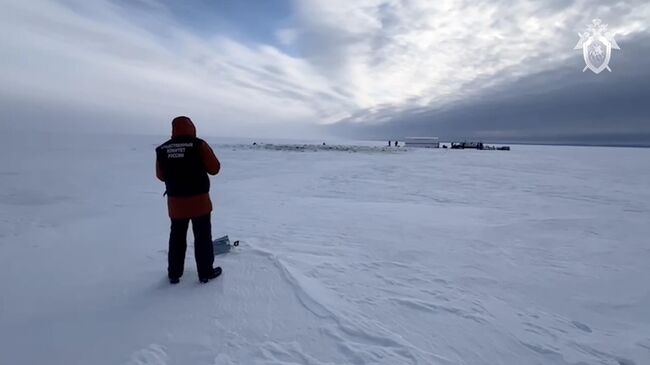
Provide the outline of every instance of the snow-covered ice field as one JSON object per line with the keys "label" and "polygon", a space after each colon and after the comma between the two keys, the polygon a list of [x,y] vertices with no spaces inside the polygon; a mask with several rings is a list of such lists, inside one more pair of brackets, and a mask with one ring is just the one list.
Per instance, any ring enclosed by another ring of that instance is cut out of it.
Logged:
{"label": "snow-covered ice field", "polygon": [[209,139],[222,162],[222,173],[213,179],[213,236],[225,234],[242,241],[241,247],[215,261],[224,268],[224,275],[210,284],[199,285],[190,248],[182,284],[171,286],[166,281],[167,217],[162,185],[154,176],[154,148],[163,138],[140,137],[42,136],[28,138],[4,134],[0,166],[0,364],[457,364],[478,365],[577,364],[650,365],[650,149],[514,146],[512,152],[427,150],[399,152],[294,152],[233,146],[231,142]]}

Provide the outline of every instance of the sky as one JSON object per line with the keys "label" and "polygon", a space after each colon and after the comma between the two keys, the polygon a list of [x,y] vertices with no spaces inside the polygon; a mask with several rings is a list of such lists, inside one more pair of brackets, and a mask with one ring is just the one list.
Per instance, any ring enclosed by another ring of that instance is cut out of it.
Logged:
{"label": "sky", "polygon": [[[4,129],[28,131],[71,131],[152,134],[168,134],[171,119],[179,114],[192,117],[200,134],[212,136],[307,137],[326,135],[362,139],[384,139],[411,136],[439,136],[446,139],[613,144],[650,144],[650,2],[645,1],[389,0],[167,0],[0,0],[0,121]],[[581,50],[574,50],[580,35],[595,17],[606,23],[621,49],[611,51],[610,72],[581,72],[585,64]]]}

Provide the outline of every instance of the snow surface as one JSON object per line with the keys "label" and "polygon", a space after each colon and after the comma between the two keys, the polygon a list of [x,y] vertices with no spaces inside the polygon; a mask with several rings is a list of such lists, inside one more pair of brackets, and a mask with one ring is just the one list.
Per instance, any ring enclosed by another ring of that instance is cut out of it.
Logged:
{"label": "snow surface", "polygon": [[198,283],[190,248],[182,284],[170,287],[165,277],[168,224],[162,185],[154,178],[154,148],[163,138],[58,136],[26,138],[4,135],[0,169],[0,364],[529,364],[650,364],[650,149],[514,146],[513,151],[410,150],[397,153],[377,149],[355,152],[317,149],[298,152],[250,147],[228,141],[210,140],[224,165],[222,173],[213,179],[213,233],[241,240],[241,247],[217,259],[225,275],[205,286]]}

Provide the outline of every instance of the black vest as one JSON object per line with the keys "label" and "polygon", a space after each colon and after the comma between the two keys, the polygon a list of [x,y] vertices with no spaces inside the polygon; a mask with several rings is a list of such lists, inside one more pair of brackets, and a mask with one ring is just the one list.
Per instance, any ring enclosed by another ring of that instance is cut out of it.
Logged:
{"label": "black vest", "polygon": [[201,153],[201,144],[205,142],[198,138],[187,136],[182,136],[173,138],[156,148],[157,159],[165,180],[167,195],[171,197],[185,197],[197,195],[209,192],[210,184],[209,178],[204,166]]}

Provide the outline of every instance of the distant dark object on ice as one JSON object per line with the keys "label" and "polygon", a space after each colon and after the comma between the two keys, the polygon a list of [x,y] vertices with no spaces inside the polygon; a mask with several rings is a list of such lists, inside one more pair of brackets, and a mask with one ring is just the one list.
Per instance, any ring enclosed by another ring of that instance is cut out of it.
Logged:
{"label": "distant dark object on ice", "polygon": [[483,150],[485,145],[481,142],[452,142],[451,145],[451,149],[474,149]]}
{"label": "distant dark object on ice", "polygon": [[451,149],[466,149],[489,150],[498,150],[509,151],[511,147],[507,146],[501,146],[499,147],[486,145],[481,142],[470,142],[464,141],[466,142],[451,142]]}

